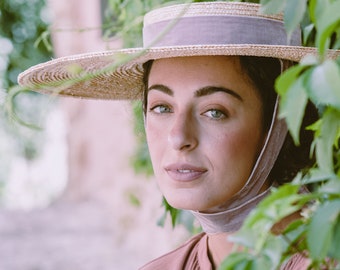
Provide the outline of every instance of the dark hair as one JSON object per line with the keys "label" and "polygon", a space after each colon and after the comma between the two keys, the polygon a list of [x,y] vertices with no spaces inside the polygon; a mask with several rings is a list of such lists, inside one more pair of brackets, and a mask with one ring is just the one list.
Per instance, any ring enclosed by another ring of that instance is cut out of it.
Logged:
{"label": "dark hair", "polygon": [[314,136],[313,132],[311,130],[307,130],[306,128],[317,121],[318,117],[318,112],[315,106],[310,102],[308,102],[305,112],[305,115],[302,122],[299,139],[300,139],[300,144],[298,145],[295,144],[290,134],[288,133],[279,155],[275,164],[270,174],[270,178],[276,181],[277,183],[282,184],[289,182],[294,178],[299,171],[303,171],[307,169],[312,167],[315,163],[315,156],[311,153],[310,149]]}
{"label": "dark hair", "polygon": [[[310,102],[307,106],[306,113],[302,123],[300,134],[300,146],[296,146],[290,134],[287,135],[278,157],[269,176],[269,180],[282,184],[291,181],[300,170],[310,167],[314,164],[314,158],[310,156],[310,148],[313,138],[313,132],[306,130],[306,127],[316,121],[318,116],[316,108]],[[274,58],[265,57],[239,56],[242,69],[258,91],[263,105],[263,129],[268,132],[271,123],[277,95],[274,87],[276,78],[280,75],[282,67],[286,68],[293,65],[294,63],[287,61]],[[153,60],[147,62],[143,65],[144,69],[144,75],[143,80],[144,84],[143,99],[143,110],[146,115],[148,79]]]}
{"label": "dark hair", "polygon": [[[291,181],[299,171],[312,166],[316,159],[310,155],[310,147],[313,140],[313,132],[305,129],[305,128],[315,122],[318,118],[317,110],[312,103],[308,103],[300,132],[300,146],[296,146],[290,134],[288,133],[278,157],[273,167],[269,176],[269,179],[278,183],[281,184]],[[276,78],[280,75],[282,66],[285,69],[295,64],[289,61],[263,57],[241,56],[240,59],[241,66],[255,86],[258,90],[263,103],[264,127],[267,131],[269,128],[272,120],[273,112],[277,95],[274,87]]]}
{"label": "dark hair", "polygon": [[274,89],[274,84],[276,79],[281,72],[281,65],[279,60],[274,58],[244,56],[239,57],[240,61],[241,69],[246,73],[246,78],[250,80],[250,83],[256,87],[260,96],[262,103],[263,126],[264,131],[268,131],[270,127],[271,122],[277,95]]}
{"label": "dark hair", "polygon": [[146,62],[143,64],[144,73],[143,76],[143,83],[144,87],[143,91],[142,100],[143,112],[146,117],[147,102],[148,88],[148,82],[149,76],[151,69],[151,65],[152,67],[153,60],[150,60]]}

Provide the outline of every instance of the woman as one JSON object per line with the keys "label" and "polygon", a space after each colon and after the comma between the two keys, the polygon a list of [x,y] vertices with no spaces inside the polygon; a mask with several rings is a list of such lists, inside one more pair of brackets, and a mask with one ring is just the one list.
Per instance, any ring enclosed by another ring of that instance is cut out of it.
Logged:
{"label": "woman", "polygon": [[[314,49],[300,46],[300,31],[295,31],[288,42],[281,15],[262,15],[258,12],[259,6],[255,4],[219,2],[210,2],[170,6],[152,11],[144,17],[144,48],[95,53],[58,59],[33,67],[19,76],[19,84],[41,92],[89,98],[116,99],[135,99],[144,96],[145,126],[148,144],[155,174],[160,188],[165,197],[173,207],[191,210],[200,222],[204,232],[194,237],[176,250],[149,263],[141,269],[215,269],[231,251],[233,243],[226,241],[226,237],[239,229],[246,216],[270,191],[270,187],[292,179],[297,171],[309,165],[308,149],[311,138],[300,140],[306,144],[300,147],[306,151],[297,151],[287,133],[285,122],[277,118],[278,106],[274,86],[275,79],[283,70],[309,53],[315,53]],[[305,269],[309,263],[299,254],[286,263],[281,269]],[[283,220],[277,227],[284,227],[289,221]],[[129,61],[119,62],[123,56],[129,57]],[[311,118],[312,113],[306,115]]]}
{"label": "woman", "polygon": [[[199,264],[202,269],[210,269],[219,265],[222,259],[231,252],[233,245],[226,241],[227,236],[237,230],[248,213],[267,193],[271,185],[279,184],[295,175],[298,167],[303,168],[311,162],[308,157],[309,144],[313,138],[306,131],[302,135],[303,146],[296,149],[290,137],[286,138],[285,149],[276,161],[275,168],[271,169],[268,165],[253,169],[256,160],[260,163],[278,154],[286,134],[284,126],[276,126],[270,130],[276,97],[273,87],[274,80],[280,73],[280,63],[278,59],[228,56],[195,56],[191,57],[167,58],[147,63],[145,67],[145,97],[144,101],[146,134],[155,175],[160,189],[170,204],[176,208],[194,210],[193,214],[198,218],[205,232],[197,236],[173,253],[151,263],[144,269],[184,269],[189,259],[191,265]],[[247,195],[242,188],[252,185],[246,182],[253,171],[253,175],[261,170],[266,170],[272,174],[267,177],[261,178],[255,176],[252,180],[253,190],[258,190],[258,195]],[[269,152],[265,152],[258,158],[269,134],[274,138],[273,131],[278,135]],[[299,263],[297,269],[302,269],[300,260],[302,256],[294,260]],[[277,226],[284,227],[289,220],[285,220]],[[197,254],[206,253],[205,260]],[[288,154],[291,155],[289,164],[286,160]],[[309,116],[313,116],[313,111],[309,110]],[[255,73],[251,68],[257,68]]]}

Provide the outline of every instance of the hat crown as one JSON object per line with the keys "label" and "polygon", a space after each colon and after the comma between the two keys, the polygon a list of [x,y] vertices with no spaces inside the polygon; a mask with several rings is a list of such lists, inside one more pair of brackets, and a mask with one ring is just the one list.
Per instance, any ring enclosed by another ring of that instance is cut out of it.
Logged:
{"label": "hat crown", "polygon": [[268,15],[260,13],[260,4],[228,2],[205,2],[199,3],[183,4],[160,8],[147,13],[144,18],[143,39],[144,47],[194,46],[207,45],[242,45],[246,44],[251,45],[290,45],[297,46],[301,45],[301,34],[300,29],[296,29],[290,38],[288,38],[284,25],[282,14],[274,15]]}
{"label": "hat crown", "polygon": [[[269,15],[260,13],[260,5],[251,3],[229,2],[203,2],[170,6],[157,9],[146,14],[143,28],[144,47],[107,51],[103,51],[64,57],[34,66],[19,75],[18,81],[21,85],[43,93],[55,94],[57,89],[59,95],[101,99],[137,99],[142,96],[143,84],[143,64],[150,60],[173,57],[208,56],[216,55],[233,56],[273,57],[298,62],[307,54],[317,54],[317,48],[300,46],[301,35],[298,28],[294,33],[289,41],[284,26],[282,14],[276,15]],[[340,55],[340,50],[333,50],[328,53],[327,57],[334,59]],[[74,66],[79,67],[80,72],[74,72]],[[83,76],[88,79],[83,80]]]}
{"label": "hat crown", "polygon": [[259,17],[271,19],[281,21],[283,22],[283,13],[275,14],[265,14],[260,12],[261,5],[253,3],[229,2],[201,2],[199,3],[195,3],[181,4],[163,7],[153,10],[145,14],[144,19],[144,26],[155,23],[160,21],[174,19],[179,17],[210,16],[221,16],[225,15],[236,16],[246,16]]}

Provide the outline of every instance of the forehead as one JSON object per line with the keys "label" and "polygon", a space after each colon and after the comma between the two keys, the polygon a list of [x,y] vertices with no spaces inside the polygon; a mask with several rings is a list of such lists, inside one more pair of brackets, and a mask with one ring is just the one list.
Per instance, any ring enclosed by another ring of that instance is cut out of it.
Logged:
{"label": "forehead", "polygon": [[163,84],[171,88],[183,88],[196,90],[205,86],[222,86],[235,91],[242,95],[255,94],[249,92],[257,92],[255,87],[244,70],[242,69],[239,57],[233,56],[195,56],[191,57],[182,57],[158,59],[153,62],[149,75],[148,85],[151,86],[154,84]]}
{"label": "forehead", "polygon": [[154,61],[150,69],[149,80],[157,79],[163,81],[167,81],[175,78],[177,79],[185,79],[188,81],[199,81],[204,80],[208,83],[216,83],[219,81],[225,81],[229,80],[232,81],[232,78],[235,77],[243,81],[247,76],[245,76],[240,63],[239,57],[225,56],[193,56],[191,57],[180,57],[159,59]]}
{"label": "forehead", "polygon": [[164,70],[170,70],[172,69],[177,70],[181,70],[191,68],[199,69],[202,71],[206,71],[213,70],[215,71],[227,68],[229,69],[231,68],[238,72],[242,71],[239,59],[239,57],[235,56],[191,56],[187,57],[178,57],[158,59],[154,60],[152,65],[152,69],[160,72]]}

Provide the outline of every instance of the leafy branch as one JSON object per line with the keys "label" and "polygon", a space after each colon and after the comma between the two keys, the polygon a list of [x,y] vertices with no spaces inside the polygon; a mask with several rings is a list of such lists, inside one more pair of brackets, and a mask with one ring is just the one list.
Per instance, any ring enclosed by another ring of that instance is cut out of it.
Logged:
{"label": "leafy branch", "polygon": [[[319,120],[308,128],[314,132],[314,140],[310,151],[316,155],[316,165],[305,174],[299,173],[292,182],[273,190],[272,194],[262,201],[247,219],[242,228],[233,238],[234,242],[245,247],[245,252],[231,254],[220,266],[220,270],[235,269],[277,269],[295,254],[299,253],[309,259],[309,269],[339,269],[335,261],[340,261],[340,155],[339,147],[340,133],[340,63],[331,49],[339,49],[340,45],[340,0],[285,1],[277,0],[262,0],[262,12],[273,13],[284,12],[285,26],[289,36],[301,22],[305,22],[304,39],[305,43],[314,44],[318,50],[317,54],[307,56],[297,65],[284,72],[278,79],[276,83],[276,89],[281,98],[280,105],[280,116],[285,118],[290,132],[296,144],[299,144],[299,134],[307,102],[311,101],[319,110]],[[297,212],[301,212],[302,218],[294,221],[279,234],[275,234],[273,230],[277,222]],[[312,184],[314,188],[310,193],[298,193],[302,186]]]}

